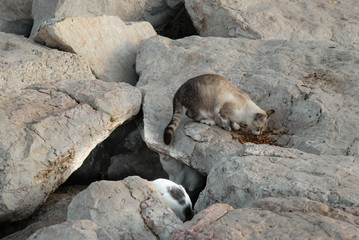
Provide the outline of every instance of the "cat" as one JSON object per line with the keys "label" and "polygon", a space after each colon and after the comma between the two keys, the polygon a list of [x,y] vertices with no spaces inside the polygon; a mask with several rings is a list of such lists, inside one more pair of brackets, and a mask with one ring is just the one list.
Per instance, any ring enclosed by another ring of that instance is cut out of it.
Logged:
{"label": "cat", "polygon": [[275,111],[273,109],[266,111],[263,110],[254,103],[247,94],[235,87],[229,80],[222,76],[215,74],[203,74],[187,80],[176,92],[173,99],[173,115],[171,120],[164,132],[164,143],[167,145],[171,144],[175,132],[181,120],[183,113],[196,121],[210,125],[216,125],[228,131],[241,129],[239,123],[246,123],[253,134],[258,135],[266,129],[269,117],[273,115]]}
{"label": "cat", "polygon": [[192,202],[196,202],[200,193],[204,189],[206,182],[206,177],[196,171],[195,170],[171,157],[159,153],[161,163],[164,170],[169,176],[169,180],[181,185],[185,188]]}
{"label": "cat", "polygon": [[193,215],[192,203],[190,199],[183,186],[177,184],[167,179],[160,178],[153,181],[152,182],[157,188],[159,192],[163,197],[166,201],[171,209],[176,215],[179,218],[184,222],[192,219]]}

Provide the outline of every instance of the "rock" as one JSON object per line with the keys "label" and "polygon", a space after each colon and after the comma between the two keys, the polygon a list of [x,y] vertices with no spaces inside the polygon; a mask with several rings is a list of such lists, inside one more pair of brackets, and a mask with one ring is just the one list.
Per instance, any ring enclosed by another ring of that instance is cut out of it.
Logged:
{"label": "rock", "polygon": [[237,39],[189,37],[175,41],[157,36],[141,42],[137,57],[136,68],[140,78],[136,86],[143,92],[143,137],[146,143],[151,149],[174,158],[203,173],[208,174],[213,166],[230,159],[241,151],[242,144],[232,139],[231,133],[218,128],[196,123],[185,117],[176,132],[173,144],[167,147],[163,142],[163,132],[172,117],[172,98],[178,87],[191,77],[206,73],[216,73],[227,77],[230,81],[248,94],[263,109],[276,109],[268,125],[283,130],[288,130],[289,134],[278,136],[278,142],[285,147],[295,148],[308,153],[339,156],[352,155],[358,153],[354,149],[357,145],[359,133],[353,129],[359,129],[359,103],[358,91],[359,83],[356,79],[358,75],[359,49],[355,44],[342,45],[332,42],[298,42]]}
{"label": "rock", "polygon": [[81,80],[72,82],[58,82],[38,84],[24,89],[17,94],[0,94],[0,114],[2,118],[0,129],[7,129],[0,134],[0,222],[24,219],[30,215],[46,200],[47,196],[68,178],[83,162],[92,149],[101,142],[118,126],[138,113],[141,103],[141,95],[139,90],[125,83],[109,83],[98,80]]}
{"label": "rock", "polygon": [[152,26],[146,22],[138,22],[126,23],[116,16],[103,16],[99,17],[72,17],[61,19],[51,19],[45,22],[39,29],[34,38],[35,41],[50,47],[76,53],[87,59],[93,72],[97,78],[105,81],[120,82],[126,82],[135,85],[137,81],[137,76],[134,69],[137,47],[140,41],[156,34]]}
{"label": "rock", "polygon": [[359,218],[336,209],[331,208],[323,204],[303,198],[292,198],[286,199],[268,198],[254,203],[252,207],[235,209],[226,204],[215,204],[197,214],[191,221],[185,223],[183,227],[172,233],[169,239],[275,239],[316,239],[320,238],[327,239],[335,238],[342,239],[355,239],[359,238]]}
{"label": "rock", "polygon": [[0,32],[12,33],[29,37],[33,23],[33,20],[31,15],[32,5],[33,0],[2,0],[0,3]]}
{"label": "rock", "polygon": [[103,240],[109,240],[113,239],[105,230],[93,222],[89,220],[79,220],[77,221],[70,221],[58,224],[45,228],[39,230],[28,238],[28,240],[41,240],[56,239],[60,240],[65,238],[77,240],[87,239],[96,240],[96,239]]}
{"label": "rock", "polygon": [[79,80],[84,79],[91,80],[95,79],[86,61],[77,55],[47,48],[23,37],[12,34],[0,33],[0,92],[8,92],[17,91],[27,86],[35,83],[59,81],[66,82],[70,82],[77,78]]}
{"label": "rock", "polygon": [[161,0],[150,1],[146,0],[138,0],[124,1],[110,0],[105,2],[102,0],[89,0],[85,2],[81,0],[34,0],[33,4],[32,13],[34,20],[34,26],[31,33],[31,37],[35,35],[37,30],[42,23],[49,19],[57,17],[61,18],[64,17],[74,17],[78,16],[87,17],[93,17],[105,15],[113,16],[117,16],[124,21],[149,21],[155,28],[159,28],[166,23],[169,18],[177,12],[178,8],[177,6],[184,2],[184,0],[169,0],[165,1]]}
{"label": "rock", "polygon": [[183,224],[170,209],[165,201],[152,183],[137,177],[129,177],[121,181],[102,181],[92,183],[87,189],[76,196],[69,206],[67,221],[73,221],[87,219],[92,221],[105,230],[114,239],[168,239],[168,235]]}
{"label": "rock", "polygon": [[85,189],[85,186],[62,186],[49,196],[45,203],[30,217],[21,221],[16,222],[12,223],[2,223],[0,227],[0,238],[3,240],[19,240],[26,239],[38,230],[42,228],[64,222],[67,220],[67,210],[68,206],[73,198],[81,191]]}
{"label": "rock", "polygon": [[312,200],[324,203],[332,207],[341,208],[358,205],[359,193],[355,183],[359,181],[359,171],[358,158],[343,156],[332,156],[308,154],[294,149],[286,149],[278,147],[245,143],[243,152],[236,157],[233,157],[213,168],[207,179],[207,184],[205,188],[201,193],[195,207],[196,212],[204,209],[214,203],[225,203],[229,204],[235,208],[251,206],[254,201],[268,197],[283,197],[298,196],[305,197]]}
{"label": "rock", "polygon": [[268,39],[305,40],[329,40],[342,43],[349,43],[358,42],[359,32],[359,6],[355,0],[347,1],[324,1],[317,0],[309,2],[305,1],[292,1],[290,2],[283,0],[273,2],[269,0],[243,1],[217,0],[215,1],[185,0],[186,7],[194,25],[201,36],[234,37],[245,37],[251,39]]}

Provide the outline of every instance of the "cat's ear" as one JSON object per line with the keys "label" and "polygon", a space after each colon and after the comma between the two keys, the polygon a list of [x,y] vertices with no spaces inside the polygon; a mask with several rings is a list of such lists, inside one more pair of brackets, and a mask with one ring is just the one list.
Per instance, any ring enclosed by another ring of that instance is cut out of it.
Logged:
{"label": "cat's ear", "polygon": [[272,110],[267,110],[267,112],[266,110],[267,118],[270,118],[275,112],[275,110],[271,109]]}
{"label": "cat's ear", "polygon": [[255,116],[254,120],[257,121],[259,120],[260,121],[264,120],[266,117],[266,115],[262,113],[256,113]]}

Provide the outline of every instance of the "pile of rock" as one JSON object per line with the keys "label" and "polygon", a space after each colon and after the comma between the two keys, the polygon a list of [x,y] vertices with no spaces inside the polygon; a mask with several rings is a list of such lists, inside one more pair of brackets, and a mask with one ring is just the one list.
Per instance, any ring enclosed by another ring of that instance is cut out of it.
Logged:
{"label": "pile of rock", "polygon": [[[94,182],[82,192],[71,195],[57,220],[33,224],[22,231],[8,236],[4,239],[41,239],[58,238],[81,239],[85,238],[102,239],[239,239],[288,238],[292,239],[331,238],[352,239],[359,238],[359,218],[355,215],[359,201],[359,132],[359,80],[359,4],[355,1],[291,1],[204,1],[196,0],[148,1],[144,0],[116,1],[93,0],[89,1],[32,0],[28,1],[3,1],[0,6],[0,55],[0,221],[5,228],[12,222],[28,218],[72,175],[72,182],[100,179],[121,180]],[[245,92],[262,108],[277,110],[268,125],[289,134],[278,135],[278,141],[283,147],[239,143],[228,131],[184,119],[176,133],[174,142],[168,146],[163,143],[163,130],[172,117],[172,97],[180,85],[190,78],[205,73],[216,73],[224,76]],[[183,224],[171,210],[152,183],[139,177],[126,177],[134,174],[150,180],[167,175],[172,180],[184,186],[195,202],[195,218]],[[156,34],[183,17],[184,5],[199,35],[173,40]]]}

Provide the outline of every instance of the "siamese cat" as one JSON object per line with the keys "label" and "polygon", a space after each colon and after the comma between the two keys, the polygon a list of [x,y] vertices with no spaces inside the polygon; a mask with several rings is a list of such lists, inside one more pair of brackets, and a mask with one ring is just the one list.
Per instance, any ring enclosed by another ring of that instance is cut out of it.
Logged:
{"label": "siamese cat", "polygon": [[272,110],[264,111],[253,102],[247,94],[240,90],[224,77],[216,74],[205,74],[190,79],[183,84],[176,92],[173,99],[173,115],[171,120],[164,132],[164,141],[167,146],[172,142],[174,134],[181,120],[183,113],[196,121],[210,125],[216,125],[228,131],[241,129],[239,123],[245,123],[251,130],[253,134],[258,135],[266,129],[268,118],[276,111]]}

